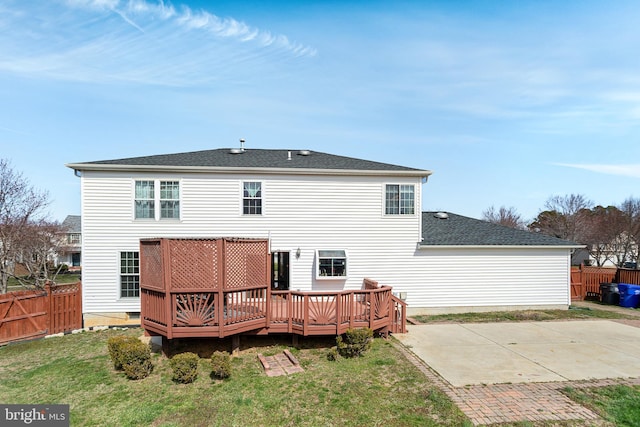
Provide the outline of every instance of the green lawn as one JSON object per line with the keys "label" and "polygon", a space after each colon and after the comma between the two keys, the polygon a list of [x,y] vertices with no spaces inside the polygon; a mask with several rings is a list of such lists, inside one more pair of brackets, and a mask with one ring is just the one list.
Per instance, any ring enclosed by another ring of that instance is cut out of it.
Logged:
{"label": "green lawn", "polygon": [[[66,403],[71,405],[71,425],[76,426],[421,426],[471,426],[470,422],[440,389],[431,383],[388,341],[376,339],[372,348],[363,358],[327,361],[326,354],[334,339],[303,339],[299,350],[286,345],[291,341],[270,337],[243,338],[243,349],[239,357],[233,359],[233,373],[230,379],[223,381],[211,379],[207,356],[219,347],[199,340],[197,345],[182,343],[180,351],[196,351],[202,355],[198,378],[192,385],[172,383],[168,359],[157,353],[152,357],[156,368],[150,377],[137,381],[126,380],[123,373],[114,371],[107,353],[106,342],[109,337],[120,334],[140,336],[143,331],[136,329],[90,332],[0,347],[0,403]],[[615,386],[589,389],[566,389],[565,393],[573,399],[601,414],[605,421],[597,426],[637,426],[640,419],[640,387]],[[266,377],[257,359],[257,353],[272,355],[289,348],[305,368],[303,373],[280,377]],[[500,425],[522,427],[591,426],[585,421],[547,422],[525,422]]]}
{"label": "green lawn", "polygon": [[575,389],[569,387],[563,390],[570,398],[596,412],[613,425],[619,427],[635,427],[640,426],[640,386],[629,387],[620,385],[608,387],[580,389]]}
{"label": "green lawn", "polygon": [[529,310],[513,311],[466,313],[435,315],[425,315],[413,316],[413,318],[422,323],[464,322],[493,322],[516,321],[537,321],[564,320],[573,319],[577,320],[592,319],[638,319],[638,317],[622,314],[615,312],[596,309],[577,307],[573,307],[568,310]]}
{"label": "green lawn", "polygon": [[127,380],[122,373],[114,371],[107,354],[106,339],[116,334],[142,335],[141,329],[91,332],[7,346],[0,349],[0,403],[70,403],[72,426],[121,426],[147,425],[162,426],[407,426],[462,426],[471,424],[445,394],[432,384],[387,341],[376,339],[370,352],[364,358],[327,361],[327,348],[333,342],[304,339],[300,350],[290,348],[305,369],[303,373],[279,377],[266,377],[257,359],[258,351],[268,356],[289,348],[271,338],[253,338],[256,347],[242,351],[240,356],[233,359],[233,373],[230,379],[223,381],[211,380],[206,358],[201,360],[199,376],[195,383],[184,385],[172,383],[168,360],[159,354],[152,356],[156,368],[150,377],[137,381]]}
{"label": "green lawn", "polygon": [[[55,283],[60,284],[76,283],[81,280],[81,276],[78,274],[58,274],[55,279]],[[19,291],[24,290],[30,288],[25,288],[17,279],[13,278],[9,278],[8,285],[8,291]],[[29,281],[25,279],[27,282]]]}

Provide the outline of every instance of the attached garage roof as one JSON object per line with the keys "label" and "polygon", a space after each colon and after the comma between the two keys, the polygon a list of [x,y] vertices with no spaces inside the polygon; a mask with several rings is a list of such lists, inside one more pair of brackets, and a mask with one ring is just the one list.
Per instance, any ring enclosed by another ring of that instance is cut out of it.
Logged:
{"label": "attached garage roof", "polygon": [[522,246],[531,247],[535,246],[579,248],[584,246],[570,241],[560,239],[538,233],[515,229],[464,216],[446,212],[422,212],[422,234],[423,240],[419,246],[510,246]]}

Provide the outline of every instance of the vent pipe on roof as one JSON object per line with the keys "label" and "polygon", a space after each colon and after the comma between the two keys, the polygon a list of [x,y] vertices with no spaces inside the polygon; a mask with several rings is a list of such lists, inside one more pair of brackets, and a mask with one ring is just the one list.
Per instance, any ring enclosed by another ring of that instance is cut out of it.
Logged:
{"label": "vent pipe on roof", "polygon": [[292,158],[291,151],[288,151],[287,161],[288,160],[289,162]]}
{"label": "vent pipe on roof", "polygon": [[244,148],[245,143],[245,139],[242,138],[238,141],[240,141],[240,148],[241,152],[244,152],[245,150],[245,146]]}

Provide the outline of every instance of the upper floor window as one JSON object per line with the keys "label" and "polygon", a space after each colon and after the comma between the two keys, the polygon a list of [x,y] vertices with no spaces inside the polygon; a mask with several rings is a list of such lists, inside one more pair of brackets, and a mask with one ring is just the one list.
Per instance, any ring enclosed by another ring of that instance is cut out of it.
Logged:
{"label": "upper floor window", "polygon": [[385,215],[413,215],[415,212],[415,186],[411,184],[409,185],[405,185],[387,184],[385,192]]}
{"label": "upper floor window", "polygon": [[69,233],[67,236],[67,240],[68,244],[80,244],[81,242],[81,234],[79,233]]}
{"label": "upper floor window", "polygon": [[180,219],[180,188],[179,181],[145,180],[137,180],[135,183],[135,200],[134,202],[136,219]]}
{"label": "upper floor window", "polygon": [[262,195],[261,182],[247,181],[243,183],[243,215],[262,215]]}
{"label": "upper floor window", "polygon": [[147,180],[143,181],[135,181],[135,219],[151,219],[155,218],[155,185],[154,181]]}
{"label": "upper floor window", "polygon": [[160,181],[160,218],[179,218],[179,181]]}
{"label": "upper floor window", "polygon": [[135,251],[131,251],[127,252],[120,252],[120,294],[122,298],[131,297],[139,297],[140,292],[139,289],[139,252]]}

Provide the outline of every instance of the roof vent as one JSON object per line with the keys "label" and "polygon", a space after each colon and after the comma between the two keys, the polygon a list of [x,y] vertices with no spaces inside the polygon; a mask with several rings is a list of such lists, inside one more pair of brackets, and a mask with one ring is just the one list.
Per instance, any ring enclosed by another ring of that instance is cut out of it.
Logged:
{"label": "roof vent", "polygon": [[436,212],[434,215],[435,218],[442,219],[448,219],[449,217],[448,213],[444,212],[440,211],[442,212]]}
{"label": "roof vent", "polygon": [[243,150],[239,148],[231,148],[229,152],[232,154],[239,154],[243,153]]}
{"label": "roof vent", "polygon": [[310,151],[308,150],[300,150],[298,153],[298,155],[303,156],[308,156],[310,155]]}

